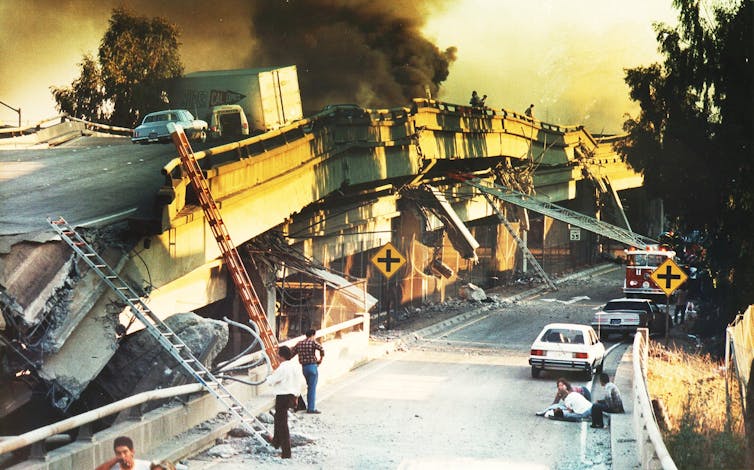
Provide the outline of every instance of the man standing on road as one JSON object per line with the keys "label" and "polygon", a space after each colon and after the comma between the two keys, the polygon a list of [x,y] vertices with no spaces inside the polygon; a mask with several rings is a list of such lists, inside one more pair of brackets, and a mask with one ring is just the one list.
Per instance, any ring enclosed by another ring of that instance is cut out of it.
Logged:
{"label": "man standing on road", "polygon": [[[317,330],[309,329],[306,333],[306,338],[295,345],[292,351],[294,355],[298,354],[303,373],[307,383],[307,413],[319,414],[321,412],[316,409],[316,388],[318,380],[318,365],[322,362],[324,355],[324,349],[314,338]],[[319,351],[319,358],[317,358],[316,351]]]}
{"label": "man standing on road", "polygon": [[150,462],[142,460],[135,459],[134,447],[132,439],[126,436],[118,436],[113,443],[113,449],[116,456],[96,467],[96,470],[150,470]]}
{"label": "man standing on road", "polygon": [[280,346],[277,353],[282,360],[278,368],[267,378],[276,396],[274,422],[274,433],[271,438],[265,437],[275,448],[281,447],[281,458],[291,458],[291,450],[290,433],[288,423],[288,408],[295,408],[295,401],[301,392],[304,382],[300,368],[290,360],[294,355],[288,346]]}

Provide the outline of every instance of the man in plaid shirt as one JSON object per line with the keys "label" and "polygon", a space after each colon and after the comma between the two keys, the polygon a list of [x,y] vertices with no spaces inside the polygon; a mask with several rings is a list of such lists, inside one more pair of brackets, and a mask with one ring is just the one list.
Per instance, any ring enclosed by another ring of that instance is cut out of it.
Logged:
{"label": "man in plaid shirt", "polygon": [[[302,366],[302,370],[307,382],[307,413],[318,414],[321,412],[316,409],[315,403],[316,397],[316,387],[318,380],[318,365],[321,363],[324,356],[324,347],[315,341],[314,337],[316,333],[316,329],[309,329],[306,333],[306,338],[295,345],[292,351],[294,355],[298,354],[299,360]],[[319,351],[319,358],[317,358],[316,351]]]}

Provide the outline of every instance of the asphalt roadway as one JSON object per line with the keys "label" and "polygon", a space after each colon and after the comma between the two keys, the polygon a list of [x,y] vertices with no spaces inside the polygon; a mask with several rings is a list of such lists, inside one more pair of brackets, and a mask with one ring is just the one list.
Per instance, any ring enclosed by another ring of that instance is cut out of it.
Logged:
{"label": "asphalt roadway", "polygon": [[[537,379],[532,379],[527,361],[531,341],[545,324],[556,321],[588,323],[594,311],[608,299],[620,296],[620,270],[567,283],[556,292],[509,304],[493,304],[488,311],[407,337],[396,351],[372,362],[321,388],[317,407],[324,411],[321,415],[296,415],[291,424],[292,432],[309,444],[294,447],[291,461],[263,451],[240,451],[219,456],[207,452],[188,461],[190,469],[284,468],[361,469],[424,469],[435,468],[468,469],[608,469],[612,467],[610,429],[591,429],[588,422],[577,423],[553,421],[535,416],[535,412],[547,406],[554,395],[556,378],[563,375],[577,384],[591,386],[599,398],[599,385],[585,382],[578,374],[546,372]],[[613,376],[626,345],[619,345],[608,357],[604,370]],[[234,439],[224,444],[233,447]]]}
{"label": "asphalt roadway", "polygon": [[45,218],[62,216],[70,223],[77,225],[92,225],[112,222],[134,216],[148,216],[153,214],[155,197],[164,180],[161,174],[162,167],[177,155],[173,144],[133,145],[127,137],[81,137],[59,147],[48,149],[2,150],[0,156],[0,237],[45,232],[49,229]]}

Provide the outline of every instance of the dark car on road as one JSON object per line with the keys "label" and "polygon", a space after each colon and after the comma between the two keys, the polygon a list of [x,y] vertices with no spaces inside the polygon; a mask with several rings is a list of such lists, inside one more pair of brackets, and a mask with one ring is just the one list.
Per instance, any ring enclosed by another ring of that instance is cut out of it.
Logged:
{"label": "dark car on road", "polygon": [[611,334],[619,334],[625,337],[636,332],[638,328],[649,328],[650,333],[665,334],[667,313],[661,309],[659,305],[650,299],[632,298],[612,299],[594,315],[591,324],[601,339],[605,339]]}

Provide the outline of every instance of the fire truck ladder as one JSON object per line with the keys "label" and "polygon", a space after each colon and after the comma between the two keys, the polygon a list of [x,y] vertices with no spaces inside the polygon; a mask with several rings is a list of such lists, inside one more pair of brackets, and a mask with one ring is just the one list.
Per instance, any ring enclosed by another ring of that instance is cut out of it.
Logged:
{"label": "fire truck ladder", "polygon": [[506,228],[511,236],[515,239],[523,254],[543,281],[544,281],[551,290],[555,291],[557,288],[555,284],[541,266],[537,260],[511,225],[506,216],[498,209],[493,200],[491,195],[485,192],[483,194],[489,204],[495,212],[498,218]]}
{"label": "fire truck ladder", "polygon": [[233,243],[221,216],[220,212],[211,193],[206,179],[194,155],[185,133],[181,127],[170,122],[168,127],[184,168],[197,195],[204,214],[222,254],[225,263],[238,291],[244,306],[250,318],[259,328],[259,333],[265,350],[271,362],[273,368],[279,364],[277,353],[277,340],[270,326],[264,311],[261,307],[259,299],[236,248]]}
{"label": "fire truck ladder", "polygon": [[268,432],[264,424],[229,391],[191,352],[187,345],[142,301],[140,297],[97,253],[61,216],[57,221],[47,217],[47,221],[66,243],[74,250],[119,297],[128,306],[135,317],[139,319],[146,329],[177,361],[190,375],[222,403],[261,444],[269,446],[262,434]]}
{"label": "fire truck ladder", "polygon": [[525,208],[597,234],[637,248],[643,249],[658,242],[649,238],[589,216],[556,205],[536,197],[524,194],[491,182],[482,182],[479,178],[463,179],[464,183],[476,188],[481,192],[495,197],[506,202]]}

